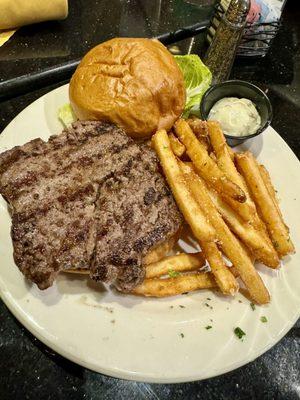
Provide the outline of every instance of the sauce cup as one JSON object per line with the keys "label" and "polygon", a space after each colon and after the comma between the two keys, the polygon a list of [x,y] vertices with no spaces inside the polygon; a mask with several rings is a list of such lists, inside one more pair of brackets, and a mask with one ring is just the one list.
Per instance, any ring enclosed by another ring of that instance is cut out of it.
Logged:
{"label": "sauce cup", "polygon": [[200,112],[202,119],[207,120],[210,111],[216,102],[223,98],[228,97],[246,98],[250,100],[254,103],[261,118],[261,124],[258,130],[254,134],[241,136],[233,136],[225,134],[226,139],[228,144],[233,147],[259,135],[270,125],[273,116],[271,103],[266,94],[258,87],[248,82],[239,80],[230,80],[212,86],[208,89],[202,98],[200,106]]}

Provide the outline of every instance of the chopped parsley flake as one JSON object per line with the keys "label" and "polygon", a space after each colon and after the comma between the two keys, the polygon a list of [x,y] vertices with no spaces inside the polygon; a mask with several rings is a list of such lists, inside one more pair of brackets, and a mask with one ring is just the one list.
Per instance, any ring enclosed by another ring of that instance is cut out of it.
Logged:
{"label": "chopped parsley flake", "polygon": [[168,272],[169,277],[174,278],[180,275],[180,273],[175,271],[171,269],[169,269]]}
{"label": "chopped parsley flake", "polygon": [[260,319],[260,320],[262,323],[266,323],[268,321],[266,316],[262,316]]}
{"label": "chopped parsley flake", "polygon": [[181,308],[185,308],[185,306],[181,305],[178,306]]}
{"label": "chopped parsley flake", "polygon": [[182,333],[180,333],[181,338],[184,338],[184,334]]}
{"label": "chopped parsley flake", "polygon": [[251,302],[250,305],[251,309],[254,311],[256,307],[254,303]]}
{"label": "chopped parsley flake", "polygon": [[212,299],[208,297],[207,300],[210,301]]}
{"label": "chopped parsley flake", "polygon": [[242,303],[242,301],[240,300],[237,301],[240,303]]}
{"label": "chopped parsley flake", "polygon": [[213,309],[213,307],[207,303],[204,303],[206,307],[211,308],[209,309]]}
{"label": "chopped parsley flake", "polygon": [[207,330],[208,330],[212,328],[213,327],[209,325],[204,328]]}
{"label": "chopped parsley flake", "polygon": [[240,339],[242,339],[246,334],[240,327],[236,327],[234,330],[235,335]]}

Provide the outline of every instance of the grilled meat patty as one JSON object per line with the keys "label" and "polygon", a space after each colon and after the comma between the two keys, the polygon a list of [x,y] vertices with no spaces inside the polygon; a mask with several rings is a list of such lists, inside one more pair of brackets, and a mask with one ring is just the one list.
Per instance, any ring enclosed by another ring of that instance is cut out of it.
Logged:
{"label": "grilled meat patty", "polygon": [[129,291],[144,279],[144,270],[141,259],[150,249],[166,240],[177,232],[182,222],[182,218],[164,179],[159,170],[159,164],[154,152],[147,145],[136,143],[121,130],[114,125],[96,121],[82,121],[74,124],[59,135],[51,136],[47,142],[37,139],[0,154],[0,192],[12,207],[12,235],[15,262],[24,275],[43,289],[51,286],[58,273],[63,270],[84,268],[89,270],[92,279],[113,283],[121,290]]}

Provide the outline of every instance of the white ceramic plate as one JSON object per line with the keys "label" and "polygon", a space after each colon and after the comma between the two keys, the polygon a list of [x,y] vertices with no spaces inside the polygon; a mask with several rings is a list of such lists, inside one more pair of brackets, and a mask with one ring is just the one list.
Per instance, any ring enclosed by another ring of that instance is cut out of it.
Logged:
{"label": "white ceramic plate", "polygon": [[[151,382],[184,382],[212,377],[232,370],[253,360],[270,348],[284,336],[296,321],[300,313],[300,252],[286,260],[280,271],[273,271],[263,267],[258,267],[272,297],[270,305],[252,310],[247,300],[240,295],[233,299],[205,291],[164,299],[145,299],[113,292],[81,276],[61,274],[53,286],[45,291],[40,291],[25,280],[13,261],[10,228],[11,221],[5,201],[0,198],[0,247],[1,267],[0,286],[2,299],[21,323],[39,339],[58,353],[79,364],[99,372],[116,377]],[[300,163],[290,149],[273,129],[269,128],[261,137],[245,144],[266,165],[279,192],[283,212],[291,231],[291,236],[297,248],[300,241]],[[67,85],[51,92],[34,102],[16,117],[0,136],[0,151],[22,144],[36,137],[47,139],[50,134],[60,132],[61,127],[57,119],[57,109],[68,101]],[[241,327],[246,333],[244,340],[239,340],[233,333],[234,327]],[[180,243],[188,251],[193,250],[188,244]],[[267,316],[267,324],[260,321],[260,316]],[[209,325],[213,327],[208,330],[204,328]]]}

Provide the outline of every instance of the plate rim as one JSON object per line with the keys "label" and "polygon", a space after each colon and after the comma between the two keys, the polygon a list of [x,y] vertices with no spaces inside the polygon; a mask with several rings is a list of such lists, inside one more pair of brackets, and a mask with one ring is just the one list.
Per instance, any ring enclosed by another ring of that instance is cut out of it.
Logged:
{"label": "plate rim", "polygon": [[[121,379],[151,383],[181,383],[190,382],[212,378],[228,373],[248,364],[256,359],[265,353],[274,346],[289,332],[300,317],[300,310],[294,312],[294,315],[286,322],[284,327],[277,336],[275,340],[269,343],[264,348],[254,352],[250,358],[236,362],[224,368],[220,368],[207,374],[195,374],[188,377],[184,376],[175,378],[159,377],[154,377],[152,373],[147,374],[122,370],[115,368],[102,367],[93,362],[89,362],[73,354],[61,344],[53,342],[48,336],[47,331],[39,331],[33,323],[32,325],[26,316],[24,310],[18,306],[11,294],[5,289],[4,281],[0,275],[0,296],[5,305],[18,321],[34,336],[49,348],[53,350],[58,354],[75,363],[85,368],[105,375]],[[46,93],[32,102],[13,118],[0,135],[0,138],[6,129],[29,108],[35,103],[40,101],[51,93],[62,90],[70,84],[66,83]],[[280,141],[281,146],[286,147],[289,152],[289,156],[297,162],[300,169],[300,161],[293,151],[280,135],[271,126],[272,130],[271,134],[275,134]]]}

